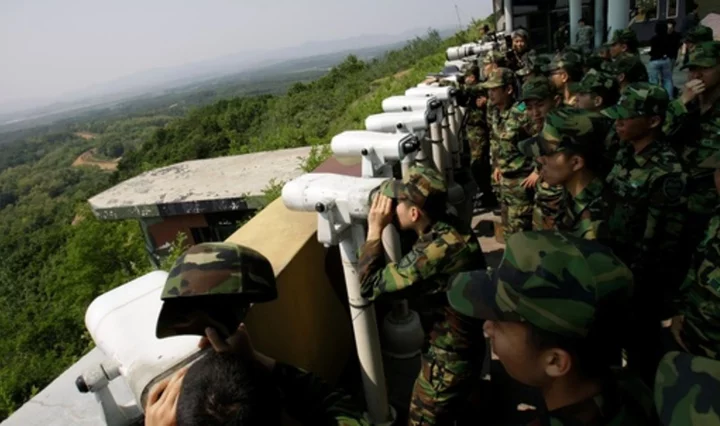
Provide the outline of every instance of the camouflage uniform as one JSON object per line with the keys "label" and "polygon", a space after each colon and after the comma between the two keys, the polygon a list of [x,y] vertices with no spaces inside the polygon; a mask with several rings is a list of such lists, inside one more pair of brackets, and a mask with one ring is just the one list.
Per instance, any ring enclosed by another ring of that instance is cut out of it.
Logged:
{"label": "camouflage uniform", "polygon": [[[582,71],[583,60],[581,55],[573,51],[567,50],[556,55],[546,69],[551,75],[557,71],[564,70],[570,74],[576,71]],[[564,106],[575,106],[577,100],[572,95],[576,86],[569,86],[574,82],[570,81],[568,83],[567,91],[570,95],[568,98],[564,92],[562,93],[563,99]]]}
{"label": "camouflage uniform", "polygon": [[[523,68],[527,64],[532,62],[537,55],[533,49],[528,49],[521,53],[514,50],[509,50],[507,53],[507,62],[508,60],[507,68],[511,69],[512,71],[516,71]],[[520,36],[525,38],[526,42],[529,42],[529,36],[526,30],[521,29],[513,32],[513,37]]]}
{"label": "camouflage uniform", "polygon": [[[634,272],[636,287],[633,309],[636,316],[633,322],[634,330],[628,344],[628,364],[642,373],[643,378],[650,383],[654,378],[654,370],[661,354],[659,321],[670,317],[670,302],[676,295],[686,267],[680,243],[686,215],[687,201],[685,195],[686,175],[675,152],[663,142],[654,141],[637,154],[630,143],[620,149],[614,166],[607,177],[607,184],[611,190],[609,226],[614,250]],[[669,97],[663,88],[645,83],[634,83],[624,90],[617,106],[602,112],[614,119],[653,115],[665,116]]]}
{"label": "camouflage uniform", "polygon": [[[533,172],[534,168],[533,162],[517,150],[517,142],[528,137],[532,134],[532,124],[522,103],[516,103],[502,111],[493,105],[488,114],[488,122],[491,134],[491,156],[494,166],[501,171],[500,192],[501,210],[505,239],[516,232],[532,229],[533,190],[524,188],[521,183]],[[482,87],[488,89],[508,85],[514,80],[514,74],[510,69],[502,68],[494,71]]]}
{"label": "camouflage uniform", "polygon": [[[580,239],[555,231],[515,233],[509,240],[499,267],[494,271],[477,271],[459,274],[453,281],[448,294],[450,305],[465,315],[497,322],[511,321],[524,323],[550,334],[581,340],[588,339],[591,327],[597,327],[597,318],[610,318],[606,312],[623,312],[632,292],[632,273],[610,249],[596,242]],[[570,425],[599,425],[636,426],[652,424],[652,396],[650,390],[637,381],[618,372],[609,378],[600,393],[577,403],[549,411],[546,419],[538,419],[531,424]],[[604,349],[604,342],[593,341],[592,344]],[[612,324],[621,318],[611,317]]]}
{"label": "camouflage uniform", "polygon": [[[245,316],[251,303],[271,301],[277,297],[275,277],[271,264],[263,255],[249,248],[230,243],[204,243],[193,246],[177,259],[170,271],[161,296],[164,301],[158,321],[156,334],[159,338],[187,334],[204,334],[205,327],[214,326],[222,333],[233,333]],[[363,410],[354,404],[349,396],[333,389],[317,376],[287,364],[277,362],[270,376],[283,396],[282,406],[290,416],[306,424],[331,424],[341,426],[371,426],[363,417]],[[233,321],[232,325],[222,320]]]}
{"label": "camouflage uniform", "polygon": [[684,38],[684,41],[693,45],[693,46],[699,44],[706,42],[710,42],[714,40],[714,37],[712,28],[702,25],[698,25],[687,32]]}
{"label": "camouflage uniform", "polygon": [[[679,312],[685,318],[681,323],[678,337],[679,342],[684,349],[693,354],[720,360],[720,280],[718,274],[720,267],[720,210],[716,209],[716,213],[711,219],[706,231],[705,236],[695,251],[687,277],[681,289]],[[717,152],[698,166],[713,171],[720,169],[720,151]]]}
{"label": "camouflage uniform", "polygon": [[657,371],[655,391],[655,405],[662,424],[668,426],[715,425],[720,424],[720,368],[720,362],[710,359],[678,352],[670,352],[664,356]]}
{"label": "camouflage uniform", "polygon": [[[540,178],[536,184],[535,191],[533,212],[532,219],[532,229],[536,230],[553,229],[558,216],[564,205],[563,201],[565,193],[564,188],[560,185],[551,186]],[[535,99],[539,100],[552,99],[556,96],[556,90],[546,77],[534,77],[527,82],[523,87],[521,101],[525,101]],[[537,128],[533,125],[533,134],[539,133],[542,128]]]}
{"label": "camouflage uniform", "polygon": [[560,51],[564,50],[570,39],[569,23],[564,23],[556,30],[553,36],[555,51],[559,52]]}
{"label": "camouflage uniform", "polygon": [[[680,156],[689,173],[688,186],[688,246],[694,249],[702,238],[702,234],[715,209],[720,202],[720,198],[715,188],[712,171],[698,166],[720,149],[720,101],[716,100],[712,106],[705,112],[700,111],[699,103],[694,102],[686,106],[678,99],[670,103],[664,129],[668,135],[669,140]],[[707,68],[720,64],[720,42],[708,42],[697,45],[690,57],[690,61],[684,68],[692,67]]]}
{"label": "camouflage uniform", "polygon": [[615,30],[609,44],[612,45],[621,44],[625,44],[628,48],[628,50],[617,57],[622,57],[632,55],[636,56],[638,54],[637,50],[639,43],[636,33],[631,29],[627,28],[625,29],[621,29]]}
{"label": "camouflage uniform", "polygon": [[[589,94],[602,97],[604,101],[617,97],[619,88],[617,81],[614,76],[605,72],[593,69],[588,71],[580,82],[577,89],[577,94]],[[606,135],[604,139],[604,154],[605,161],[600,172],[603,178],[605,177],[612,167],[619,148],[622,146],[617,135],[614,124],[614,120],[601,115],[598,120],[594,120],[595,129],[600,132]]]}
{"label": "camouflage uniform", "polygon": [[594,44],[594,30],[592,26],[586,25],[578,29],[576,36],[576,42],[578,46],[582,48],[585,55],[589,55],[592,51],[592,47]]}
{"label": "camouflage uniform", "polygon": [[[537,136],[519,143],[519,149],[528,157],[535,158],[561,152],[581,155],[587,159],[598,158],[603,154],[603,129],[604,121],[599,113],[564,107],[551,112],[546,119],[542,130]],[[594,240],[607,244],[609,237],[607,222],[608,208],[604,198],[605,186],[602,178],[596,176],[577,196],[573,197],[563,189],[563,209],[556,220],[552,224],[552,228],[562,231],[579,238]]]}
{"label": "camouflage uniform", "polygon": [[533,60],[528,62],[524,67],[516,71],[516,75],[523,80],[523,83],[526,83],[530,78],[534,77],[538,77],[545,76],[547,66],[550,62],[549,58],[545,56],[536,56]]}
{"label": "camouflage uniform", "polygon": [[[419,238],[410,251],[397,263],[390,262],[386,265],[381,240],[369,241],[360,249],[359,268],[362,295],[371,300],[388,293],[438,294],[447,290],[450,275],[460,272],[485,267],[485,261],[476,237],[471,229],[463,230],[442,221],[437,221]],[[482,334],[482,322],[459,314],[450,307],[444,306],[445,319],[434,324],[430,337],[429,346],[422,355],[421,370],[414,386],[410,407],[409,424],[414,425],[448,424],[457,413],[453,409],[469,395],[472,383],[478,379],[485,349],[484,340],[471,338]],[[380,192],[397,200],[408,200],[423,209],[430,207],[436,209],[445,205],[446,187],[440,174],[431,168],[420,172],[411,172],[404,182],[392,181],[383,184]]]}

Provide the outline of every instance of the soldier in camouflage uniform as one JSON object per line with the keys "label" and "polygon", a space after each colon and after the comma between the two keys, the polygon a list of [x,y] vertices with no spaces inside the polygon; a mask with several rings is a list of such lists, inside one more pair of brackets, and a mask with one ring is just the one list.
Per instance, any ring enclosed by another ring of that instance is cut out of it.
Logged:
{"label": "soldier in camouflage uniform", "polygon": [[720,368],[720,362],[706,358],[678,352],[670,352],[664,356],[657,371],[655,391],[655,404],[661,423],[665,426],[686,426],[715,425],[720,424]]}
{"label": "soldier in camouflage uniform", "polygon": [[646,67],[639,56],[635,55],[625,55],[615,59],[613,62],[603,64],[606,72],[615,76],[619,84],[620,91],[632,83],[648,82],[649,78]]}
{"label": "soldier in camouflage uniform", "polygon": [[486,320],[484,329],[490,340],[493,352],[513,379],[540,390],[548,410],[538,410],[538,418],[529,424],[643,426],[652,424],[652,393],[640,381],[612,368],[610,358],[620,350],[616,337],[617,329],[624,325],[626,306],[631,295],[633,282],[632,273],[610,249],[594,241],[585,240],[554,231],[516,233],[508,241],[500,265],[496,270],[461,273],[453,281],[448,294],[450,305],[466,315]]}
{"label": "soldier in camouflage uniform", "polygon": [[554,32],[553,36],[555,51],[559,53],[564,50],[570,39],[569,23],[564,23]]}
{"label": "soldier in camouflage uniform", "polygon": [[[533,135],[539,133],[543,126],[545,118],[550,111],[557,107],[560,99],[554,87],[546,77],[535,77],[523,85],[522,95],[520,100],[525,103],[529,115],[533,123],[532,130]],[[555,221],[562,208],[565,189],[560,185],[550,185],[542,178],[536,183],[532,223],[532,230],[554,229]]]}
{"label": "soldier in camouflage uniform", "polygon": [[689,210],[686,247],[691,250],[699,243],[708,222],[720,202],[720,197],[715,189],[712,172],[698,166],[720,149],[720,64],[720,42],[707,42],[698,45],[690,56],[690,62],[684,67],[689,69],[689,80],[679,98],[670,103],[665,128],[669,140],[679,154],[689,173],[688,188],[688,210]]}
{"label": "soldier in camouflage uniform", "polygon": [[610,202],[611,214],[608,221],[614,251],[634,272],[636,287],[633,306],[634,315],[627,349],[628,365],[635,370],[650,384],[661,355],[660,321],[671,317],[670,302],[676,295],[687,265],[683,258],[681,238],[686,216],[687,201],[685,191],[687,177],[677,155],[662,139],[662,124],[669,100],[665,89],[645,83],[635,83],[625,88],[616,106],[602,112],[615,120],[618,136],[625,144],[618,152],[615,163],[606,180],[611,192]]}
{"label": "soldier in camouflage uniform", "polygon": [[592,52],[592,48],[594,44],[594,31],[593,27],[586,24],[584,19],[580,19],[578,22],[579,26],[576,36],[576,42],[578,46],[582,48],[584,55],[588,55]]}
{"label": "soldier in camouflage uniform", "polygon": [[[204,347],[211,346],[218,352],[205,355],[191,366],[159,384],[151,391],[146,409],[146,425],[151,426],[182,424],[226,424],[246,418],[260,418],[269,426],[280,426],[283,408],[292,417],[306,424],[329,424],[345,426],[370,426],[363,416],[362,409],[354,404],[348,395],[332,389],[317,376],[294,367],[274,360],[254,350],[244,325],[240,325],[251,303],[268,301],[277,298],[275,275],[269,261],[259,253],[249,248],[230,243],[204,243],[192,247],[176,260],[168,276],[162,295],[164,301],[157,324],[157,337],[191,334],[205,335],[207,327],[211,328],[200,345]],[[244,372],[240,384],[217,379],[218,374],[227,374],[222,378],[232,380],[239,370]],[[178,401],[169,404],[163,401]],[[249,399],[247,392],[253,392]]]}
{"label": "soldier in camouflage uniform", "polygon": [[[705,233],[704,238],[696,249],[686,278],[681,289],[678,306],[680,315],[673,318],[672,330],[677,342],[683,349],[693,354],[720,360],[720,282],[717,275],[720,270],[720,210],[718,205]],[[720,192],[720,150],[697,167],[714,172],[716,191]]]}
{"label": "soldier in camouflage uniform", "polygon": [[683,40],[684,50],[683,65],[687,64],[689,59],[689,55],[694,49],[696,45],[714,40],[713,30],[710,28],[702,25],[698,25],[687,32]]}
{"label": "soldier in camouflage uniform", "polygon": [[562,212],[553,224],[553,228],[580,238],[595,240],[607,244],[609,237],[607,218],[609,213],[607,204],[603,197],[605,190],[602,159],[605,121],[599,113],[565,107],[550,112],[539,135],[520,143],[519,147],[527,156],[538,159],[541,165],[541,177],[544,182],[563,188],[564,199]]}
{"label": "soldier in camouflage uniform", "polygon": [[[580,82],[576,95],[576,106],[587,111],[599,112],[614,105],[617,101],[619,97],[618,83],[614,76],[602,71],[589,70]],[[602,116],[600,123],[595,123],[596,130],[606,135],[604,139],[604,143],[605,147],[604,152],[605,164],[601,167],[604,171],[600,174],[604,178],[610,170],[614,162],[615,157],[621,145],[614,126],[614,120],[607,117]]]}
{"label": "soldier in camouflage uniform", "polygon": [[532,161],[517,150],[517,143],[533,134],[532,123],[523,103],[514,103],[515,93],[513,88],[514,74],[510,69],[501,68],[494,71],[482,86],[488,90],[491,104],[488,114],[490,133],[491,158],[494,166],[493,180],[500,185],[500,203],[504,237],[507,238],[514,233],[531,229],[534,188],[539,177]]}
{"label": "soldier in camouflage uniform", "polygon": [[639,42],[634,31],[628,28],[629,29],[619,29],[614,32],[610,42],[610,54],[613,59],[619,59],[617,58],[633,55],[638,55]]}
{"label": "soldier in camouflage uniform", "polygon": [[[486,267],[484,257],[473,230],[451,225],[445,213],[447,190],[440,174],[433,169],[425,169],[420,172],[411,171],[405,181],[392,180],[383,184],[373,202],[369,216],[367,241],[360,251],[359,272],[363,297],[373,300],[385,294],[406,296],[410,293],[428,295],[441,294],[447,290],[450,274]],[[409,425],[450,425],[457,412],[456,407],[469,395],[473,381],[478,379],[485,351],[484,340],[473,338],[482,334],[482,322],[458,313],[444,303],[444,318],[434,324],[428,347],[422,354],[421,370],[413,389],[409,417]],[[395,214],[402,229],[416,231],[418,239],[410,251],[397,263],[386,263],[381,240],[382,229],[393,219],[392,204],[396,203]]]}
{"label": "soldier in camouflage uniform", "polygon": [[550,79],[557,89],[563,98],[563,104],[567,106],[575,106],[575,98],[572,93],[570,85],[571,83],[580,81],[582,77],[582,57],[574,52],[566,51],[555,56],[547,68],[550,75]]}

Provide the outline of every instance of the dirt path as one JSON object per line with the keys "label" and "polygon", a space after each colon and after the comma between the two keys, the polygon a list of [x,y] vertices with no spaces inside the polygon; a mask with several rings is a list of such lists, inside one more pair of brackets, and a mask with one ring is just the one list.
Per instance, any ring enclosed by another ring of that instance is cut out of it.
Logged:
{"label": "dirt path", "polygon": [[95,138],[96,136],[95,134],[88,132],[76,132],[75,135],[82,138],[86,140],[90,140]]}
{"label": "dirt path", "polygon": [[120,158],[108,161],[106,160],[99,160],[94,157],[95,153],[95,149],[93,148],[81,154],[72,164],[73,167],[84,166],[95,166],[101,168],[102,170],[113,171],[117,170],[117,168]]}

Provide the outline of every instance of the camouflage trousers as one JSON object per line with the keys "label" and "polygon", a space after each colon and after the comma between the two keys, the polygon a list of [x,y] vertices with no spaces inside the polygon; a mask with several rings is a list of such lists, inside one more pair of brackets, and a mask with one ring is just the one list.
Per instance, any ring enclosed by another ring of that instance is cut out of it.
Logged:
{"label": "camouflage trousers", "polygon": [[483,321],[463,316],[449,307],[444,307],[444,318],[436,321],[430,334],[429,346],[422,354],[420,374],[416,380],[412,392],[408,422],[412,426],[431,425],[440,426],[453,424],[459,414],[458,407],[462,407],[472,392],[473,386],[479,379],[485,352],[485,341],[482,328]]}
{"label": "camouflage trousers", "polygon": [[501,215],[503,226],[503,236],[506,242],[513,233],[532,230],[532,221],[534,198],[534,190],[523,188],[522,183],[527,176],[515,178],[509,178],[502,176],[500,184],[500,193]]}
{"label": "camouflage trousers", "polygon": [[468,127],[467,132],[468,143],[472,162],[483,160],[489,155],[489,141],[485,132],[483,132],[481,128]]}
{"label": "camouflage trousers", "polygon": [[532,221],[532,229],[536,231],[555,229],[557,220],[560,213],[563,209],[565,191],[563,186],[552,186],[543,181],[537,181],[535,194]]}

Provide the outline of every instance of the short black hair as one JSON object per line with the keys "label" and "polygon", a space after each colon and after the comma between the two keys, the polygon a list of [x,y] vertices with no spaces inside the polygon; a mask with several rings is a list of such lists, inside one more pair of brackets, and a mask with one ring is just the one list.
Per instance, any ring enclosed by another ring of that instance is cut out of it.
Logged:
{"label": "short black hair", "polygon": [[244,361],[236,355],[210,352],[191,366],[184,377],[177,405],[177,426],[277,426],[281,425],[280,395],[268,372],[253,362]]}
{"label": "short black hair", "polygon": [[487,24],[486,23],[483,27],[484,32],[485,31],[489,31],[490,29],[489,25]]}
{"label": "short black hair", "polygon": [[580,18],[578,21],[578,23],[584,23],[586,22],[584,18]]}
{"label": "short black hair", "polygon": [[622,330],[628,319],[626,303],[615,300],[608,300],[596,307],[596,317],[587,334],[584,338],[578,337],[567,337],[545,331],[531,325],[530,329],[529,338],[532,345],[541,350],[545,349],[558,348],[565,350],[571,355],[575,371],[583,378],[591,380],[603,380],[609,376],[612,368],[621,365],[621,352],[623,344],[623,337],[618,336],[618,330]]}

